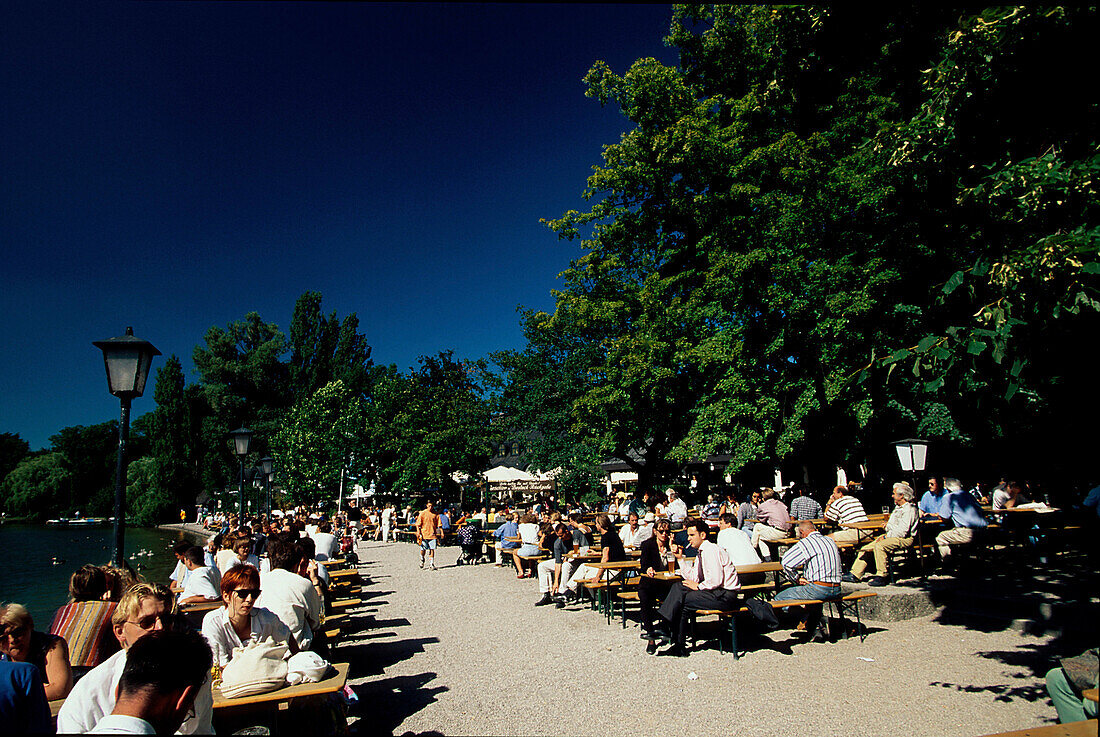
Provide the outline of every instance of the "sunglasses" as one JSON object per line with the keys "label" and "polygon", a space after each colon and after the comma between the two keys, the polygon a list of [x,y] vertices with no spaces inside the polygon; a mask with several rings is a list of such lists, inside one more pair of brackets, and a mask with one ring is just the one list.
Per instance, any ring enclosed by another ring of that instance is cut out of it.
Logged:
{"label": "sunglasses", "polygon": [[243,600],[249,597],[255,599],[261,595],[261,589],[237,589],[233,591]]}
{"label": "sunglasses", "polygon": [[163,629],[168,629],[171,621],[170,617],[171,615],[167,613],[150,615],[136,621],[131,620],[127,620],[127,623],[131,624],[145,631],[152,631],[155,627],[158,620],[161,624]]}
{"label": "sunglasses", "polygon": [[4,639],[9,637],[15,639],[21,638],[28,630],[28,626],[24,626],[16,628],[11,628],[0,631],[0,640]]}

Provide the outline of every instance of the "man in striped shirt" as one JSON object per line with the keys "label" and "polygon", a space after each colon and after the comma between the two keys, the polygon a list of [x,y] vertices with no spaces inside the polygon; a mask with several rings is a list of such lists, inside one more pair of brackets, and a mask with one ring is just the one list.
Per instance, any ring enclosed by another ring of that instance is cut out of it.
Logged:
{"label": "man in striped shirt", "polygon": [[[802,521],[798,526],[799,542],[789,548],[780,561],[789,578],[797,580],[798,584],[787,588],[775,595],[774,601],[795,600],[826,600],[841,597],[840,583],[843,571],[839,550],[835,542],[819,533],[811,521]],[[825,636],[821,623],[822,604],[806,606],[806,615],[800,626],[821,642]]]}
{"label": "man in striped shirt", "polygon": [[868,521],[868,519],[862,504],[859,500],[849,494],[846,486],[838,485],[834,489],[824,514],[825,519],[833,521],[842,528],[829,536],[837,543],[858,543],[870,540],[873,536],[872,531],[843,528],[845,524]]}

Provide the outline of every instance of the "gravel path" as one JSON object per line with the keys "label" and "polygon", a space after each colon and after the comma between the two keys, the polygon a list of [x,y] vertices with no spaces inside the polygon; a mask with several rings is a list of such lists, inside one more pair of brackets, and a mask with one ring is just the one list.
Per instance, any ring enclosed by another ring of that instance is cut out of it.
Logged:
{"label": "gravel path", "polygon": [[706,733],[769,735],[871,735],[898,733],[911,736],[980,735],[1053,723],[1054,713],[1039,677],[1028,664],[1050,637],[1026,636],[1012,630],[990,632],[935,623],[934,616],[886,624],[871,623],[872,633],[862,645],[857,639],[821,644],[795,642],[784,629],[770,635],[764,646],[736,660],[709,647],[684,659],[646,656],[635,624],[607,626],[603,617],[587,609],[534,608],[537,584],[491,565],[456,566],[457,547],[438,550],[438,571],[420,571],[417,550],[411,543],[359,543],[365,607],[360,616],[365,626],[341,645],[340,654],[352,663],[352,684],[360,699],[354,729],[360,733],[434,733],[446,735],[651,735],[694,717]]}

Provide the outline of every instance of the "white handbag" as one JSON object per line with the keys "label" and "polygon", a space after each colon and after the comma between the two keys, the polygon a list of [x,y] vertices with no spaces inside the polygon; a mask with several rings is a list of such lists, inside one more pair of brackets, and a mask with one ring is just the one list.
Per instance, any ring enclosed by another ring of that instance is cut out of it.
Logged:
{"label": "white handbag", "polygon": [[287,645],[268,638],[260,642],[250,641],[242,647],[235,647],[230,661],[223,670],[220,689],[225,698],[236,698],[269,692],[285,686],[288,669],[287,663],[284,659],[287,652]]}
{"label": "white handbag", "polygon": [[306,682],[317,682],[323,680],[328,671],[330,664],[318,654],[310,651],[301,651],[290,657],[287,662],[288,672],[286,679],[290,685]]}

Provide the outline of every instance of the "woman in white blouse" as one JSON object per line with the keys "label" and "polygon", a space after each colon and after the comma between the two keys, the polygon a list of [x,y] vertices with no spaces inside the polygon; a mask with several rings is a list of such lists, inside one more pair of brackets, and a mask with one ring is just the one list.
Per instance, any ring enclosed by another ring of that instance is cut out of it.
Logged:
{"label": "woman in white blouse", "polygon": [[231,567],[221,578],[221,594],[224,606],[208,613],[203,619],[202,632],[212,648],[215,663],[222,668],[231,660],[233,649],[244,645],[250,640],[261,641],[269,637],[278,642],[286,642],[291,654],[298,652],[297,642],[286,625],[271,611],[254,605],[260,594],[260,574],[256,567],[245,563]]}

